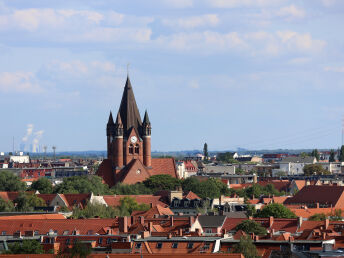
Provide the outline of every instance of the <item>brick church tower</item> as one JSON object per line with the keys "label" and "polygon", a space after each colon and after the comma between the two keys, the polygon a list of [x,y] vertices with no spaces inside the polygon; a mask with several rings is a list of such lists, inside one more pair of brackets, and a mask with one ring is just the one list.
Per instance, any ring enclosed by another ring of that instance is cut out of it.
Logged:
{"label": "brick church tower", "polygon": [[103,177],[104,181],[111,186],[119,182],[130,184],[140,182],[153,175],[158,174],[169,174],[175,178],[176,174],[174,162],[168,159],[151,159],[151,125],[147,111],[146,111],[142,122],[135,98],[132,86],[129,77],[127,78],[119,108],[115,122],[111,111],[106,128],[107,144],[107,157],[100,166],[96,174]]}

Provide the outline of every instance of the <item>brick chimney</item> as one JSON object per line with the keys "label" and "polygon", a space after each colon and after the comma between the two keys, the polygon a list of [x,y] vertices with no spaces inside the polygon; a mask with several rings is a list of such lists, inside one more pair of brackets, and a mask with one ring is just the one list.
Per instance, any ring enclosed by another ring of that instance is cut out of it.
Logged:
{"label": "brick chimney", "polygon": [[144,225],[145,220],[143,216],[139,216],[139,220],[140,224]]}
{"label": "brick chimney", "polygon": [[183,236],[183,229],[181,228],[178,229],[178,234],[179,236]]}
{"label": "brick chimney", "polygon": [[128,231],[128,217],[124,216],[126,217],[120,217],[119,220],[119,231],[125,233],[129,232]]}
{"label": "brick chimney", "polygon": [[326,219],[325,222],[325,230],[327,230],[329,226],[330,222],[329,219]]}
{"label": "brick chimney", "polygon": [[271,216],[269,218],[269,227],[271,228],[274,222],[274,218],[275,217]]}
{"label": "brick chimney", "polygon": [[318,202],[316,203],[316,207],[318,210],[320,206]]}
{"label": "brick chimney", "polygon": [[302,217],[298,217],[298,225],[297,225],[299,229],[301,227],[303,222],[303,218]]}
{"label": "brick chimney", "polygon": [[172,228],[174,225],[174,220],[173,216],[170,216],[170,220]]}
{"label": "brick chimney", "polygon": [[153,222],[149,222],[148,227],[148,231],[151,233],[153,230]]}

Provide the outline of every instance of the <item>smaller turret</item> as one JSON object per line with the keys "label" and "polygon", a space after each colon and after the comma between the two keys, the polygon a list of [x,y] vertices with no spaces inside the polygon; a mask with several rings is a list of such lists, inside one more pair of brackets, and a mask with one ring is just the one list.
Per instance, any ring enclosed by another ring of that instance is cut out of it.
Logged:
{"label": "smaller turret", "polygon": [[115,125],[113,119],[112,113],[110,110],[110,113],[107,125],[106,131],[106,135],[109,136],[113,136],[115,131]]}
{"label": "smaller turret", "polygon": [[114,135],[118,137],[119,136],[123,136],[123,124],[121,118],[120,113],[118,112],[116,120],[116,123],[114,125],[115,130],[114,131]]}
{"label": "smaller turret", "polygon": [[145,112],[144,119],[142,125],[142,132],[143,136],[150,136],[151,134],[151,125],[148,114],[147,109]]}

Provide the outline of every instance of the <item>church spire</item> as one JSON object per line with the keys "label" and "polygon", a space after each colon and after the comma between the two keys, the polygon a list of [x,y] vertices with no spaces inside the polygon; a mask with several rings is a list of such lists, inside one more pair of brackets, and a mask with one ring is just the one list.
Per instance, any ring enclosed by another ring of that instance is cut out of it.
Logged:
{"label": "church spire", "polygon": [[114,124],[112,113],[110,110],[109,120],[108,118],[108,124],[107,122],[108,125],[113,124]]}
{"label": "church spire", "polygon": [[124,89],[120,106],[119,111],[120,116],[122,120],[124,132],[124,136],[128,136],[130,129],[134,127],[139,133],[141,130],[142,123],[139,112],[136,102],[134,94],[130,80],[128,75]]}
{"label": "church spire", "polygon": [[146,109],[144,117],[143,124],[150,124],[150,122],[147,110]]}
{"label": "church spire", "polygon": [[114,134],[114,129],[115,125],[113,119],[112,113],[110,110],[110,113],[106,129],[106,135],[109,136]]}
{"label": "church spire", "polygon": [[151,125],[148,114],[147,110],[146,109],[143,122],[142,127],[142,132],[144,136],[150,136],[151,134]]}

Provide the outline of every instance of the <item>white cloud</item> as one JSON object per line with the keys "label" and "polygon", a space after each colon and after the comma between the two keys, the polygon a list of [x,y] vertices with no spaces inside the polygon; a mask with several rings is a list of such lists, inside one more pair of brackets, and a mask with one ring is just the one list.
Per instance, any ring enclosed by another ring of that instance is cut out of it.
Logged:
{"label": "white cloud", "polygon": [[324,70],[328,72],[331,72],[344,73],[344,66],[339,66],[335,67],[327,66],[328,67],[324,67]]}
{"label": "white cloud", "polygon": [[330,7],[336,4],[337,0],[321,0],[322,4],[327,7]]}
{"label": "white cloud", "polygon": [[4,92],[29,93],[39,93],[43,91],[43,90],[38,84],[34,74],[30,72],[3,72],[1,73],[0,74],[0,91]]}
{"label": "white cloud", "polygon": [[165,6],[175,8],[188,8],[193,6],[193,0],[162,0],[162,2]]}
{"label": "white cloud", "polygon": [[163,19],[162,22],[164,25],[172,27],[176,27],[188,29],[193,29],[197,27],[211,26],[212,27],[216,26],[219,22],[219,17],[215,14],[206,14],[208,15],[195,16],[183,18],[176,19],[168,18]]}
{"label": "white cloud", "polygon": [[284,0],[206,0],[207,4],[212,7],[221,8],[229,8],[248,7],[262,7],[273,6],[277,6],[286,1]]}
{"label": "white cloud", "polygon": [[300,65],[308,63],[312,60],[311,59],[306,57],[301,57],[297,58],[294,58],[288,61],[288,64],[295,65]]}
{"label": "white cloud", "polygon": [[286,6],[279,9],[276,13],[277,16],[284,17],[288,19],[297,18],[304,18],[305,16],[306,15],[304,10],[294,5],[289,5],[291,6]]}
{"label": "white cloud", "polygon": [[191,82],[190,80],[189,86],[190,88],[195,89],[199,89],[200,86],[199,85],[198,81],[194,80],[192,80]]}
{"label": "white cloud", "polygon": [[304,34],[300,34],[296,32],[292,31],[279,31],[275,34],[280,38],[282,43],[290,50],[304,51],[317,52],[321,51],[326,45],[326,42],[323,40],[317,40],[313,39],[309,33]]}

